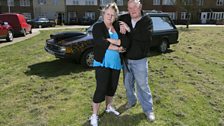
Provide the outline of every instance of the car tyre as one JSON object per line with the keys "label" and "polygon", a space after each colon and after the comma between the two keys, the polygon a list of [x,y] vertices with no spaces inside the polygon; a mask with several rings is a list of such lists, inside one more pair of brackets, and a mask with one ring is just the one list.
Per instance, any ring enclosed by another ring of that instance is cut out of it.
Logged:
{"label": "car tyre", "polygon": [[26,36],[26,31],[27,30],[23,29],[22,34],[24,36]]}
{"label": "car tyre", "polygon": [[32,34],[32,29],[30,29],[29,33]]}
{"label": "car tyre", "polygon": [[85,51],[82,56],[81,59],[81,65],[83,65],[83,66],[88,68],[92,67],[94,58],[93,51],[93,49],[88,49],[90,50]]}
{"label": "car tyre", "polygon": [[167,40],[164,39],[159,46],[159,50],[162,54],[163,53],[167,52],[169,46]]}
{"label": "car tyre", "polygon": [[9,42],[13,41],[13,35],[12,31],[8,31],[7,37],[6,38],[7,42]]}

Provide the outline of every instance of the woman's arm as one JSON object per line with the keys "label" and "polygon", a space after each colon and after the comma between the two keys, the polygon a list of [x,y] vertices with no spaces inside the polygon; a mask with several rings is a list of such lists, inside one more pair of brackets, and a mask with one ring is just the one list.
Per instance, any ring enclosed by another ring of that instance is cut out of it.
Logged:
{"label": "woman's arm", "polygon": [[121,40],[119,39],[115,39],[107,38],[107,41],[111,43],[112,44],[119,46],[121,45]]}
{"label": "woman's arm", "polygon": [[100,24],[96,24],[93,28],[93,33],[92,31],[93,35],[93,38],[94,44],[97,49],[101,49],[106,50],[109,46],[110,44],[107,40],[104,35],[105,34],[103,28],[102,24],[98,23]]}

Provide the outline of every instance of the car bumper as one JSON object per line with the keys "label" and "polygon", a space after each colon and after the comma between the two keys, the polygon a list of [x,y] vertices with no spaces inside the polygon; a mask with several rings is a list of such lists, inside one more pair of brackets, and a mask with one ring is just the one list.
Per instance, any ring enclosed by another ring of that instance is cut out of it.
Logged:
{"label": "car bumper", "polygon": [[46,43],[45,48],[44,46],[44,50],[50,54],[55,56],[56,58],[67,59],[72,59],[76,61],[77,63],[79,60],[79,56],[78,58],[75,54],[74,56],[74,53],[66,53],[66,51],[61,51],[60,47],[61,49],[62,47],[55,45],[51,45],[53,44]]}

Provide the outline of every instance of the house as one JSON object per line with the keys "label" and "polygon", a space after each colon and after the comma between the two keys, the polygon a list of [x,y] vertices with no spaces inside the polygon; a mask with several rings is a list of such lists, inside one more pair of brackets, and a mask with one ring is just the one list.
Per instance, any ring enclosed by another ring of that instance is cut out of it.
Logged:
{"label": "house", "polygon": [[32,19],[34,15],[33,14],[33,0],[0,0],[0,13],[18,13],[22,14],[28,19]]}
{"label": "house", "polygon": [[[15,12],[24,14],[28,18],[46,17],[50,19],[55,19],[60,24],[65,23],[70,24],[74,22],[79,19],[85,19],[87,18],[92,20],[96,20],[100,15],[100,11],[107,3],[112,2],[116,2],[118,6],[120,11],[127,11],[127,0],[0,0],[0,13],[11,12]],[[190,23],[203,23],[201,24],[210,23],[215,23],[220,20],[224,20],[224,0],[141,0],[143,6],[143,10],[148,11],[156,10],[156,12],[164,12],[169,14],[176,24],[185,24],[189,18]]]}
{"label": "house", "polygon": [[58,24],[62,24],[64,22],[65,18],[65,0],[33,0],[33,6],[34,14],[34,18],[44,17],[55,20],[57,23]]}

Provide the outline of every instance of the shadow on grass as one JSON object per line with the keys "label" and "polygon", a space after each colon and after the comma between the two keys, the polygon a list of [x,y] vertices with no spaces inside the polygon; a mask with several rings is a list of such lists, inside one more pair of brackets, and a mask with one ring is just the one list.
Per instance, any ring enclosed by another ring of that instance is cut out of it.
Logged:
{"label": "shadow on grass", "polygon": [[[127,115],[122,115],[118,116],[118,117],[112,114],[106,114],[108,113],[104,114],[104,116],[100,117],[99,118],[99,125],[104,126],[135,126],[139,125],[139,124],[142,120],[146,120],[145,114],[144,113],[140,113]],[[87,121],[81,126],[90,126],[90,122],[88,121]]]}
{"label": "shadow on grass", "polygon": [[[157,50],[158,49],[153,48],[153,50],[152,48],[150,52],[147,56],[149,57],[158,56],[162,54],[162,53]],[[166,54],[174,52],[174,51],[175,50],[169,49],[163,54]]]}
{"label": "shadow on grass", "polygon": [[28,66],[28,70],[24,73],[27,75],[36,75],[38,76],[47,78],[52,77],[56,77],[62,75],[68,75],[72,73],[77,73],[85,71],[91,70],[93,69],[89,69],[85,68],[78,64],[73,63],[73,62],[62,60],[56,60],[48,62],[43,62],[35,64]]}
{"label": "shadow on grass", "polygon": [[[147,120],[147,119],[144,113],[130,114],[125,114],[125,111],[129,110],[125,108],[125,107],[127,103],[126,103],[122,105],[116,110],[120,112],[120,115],[119,116],[115,116],[114,114],[109,113],[109,114],[104,112],[99,115],[99,125],[106,126],[134,126],[139,125],[139,123],[143,120]],[[90,122],[89,120],[85,122],[82,126],[90,126]]]}

